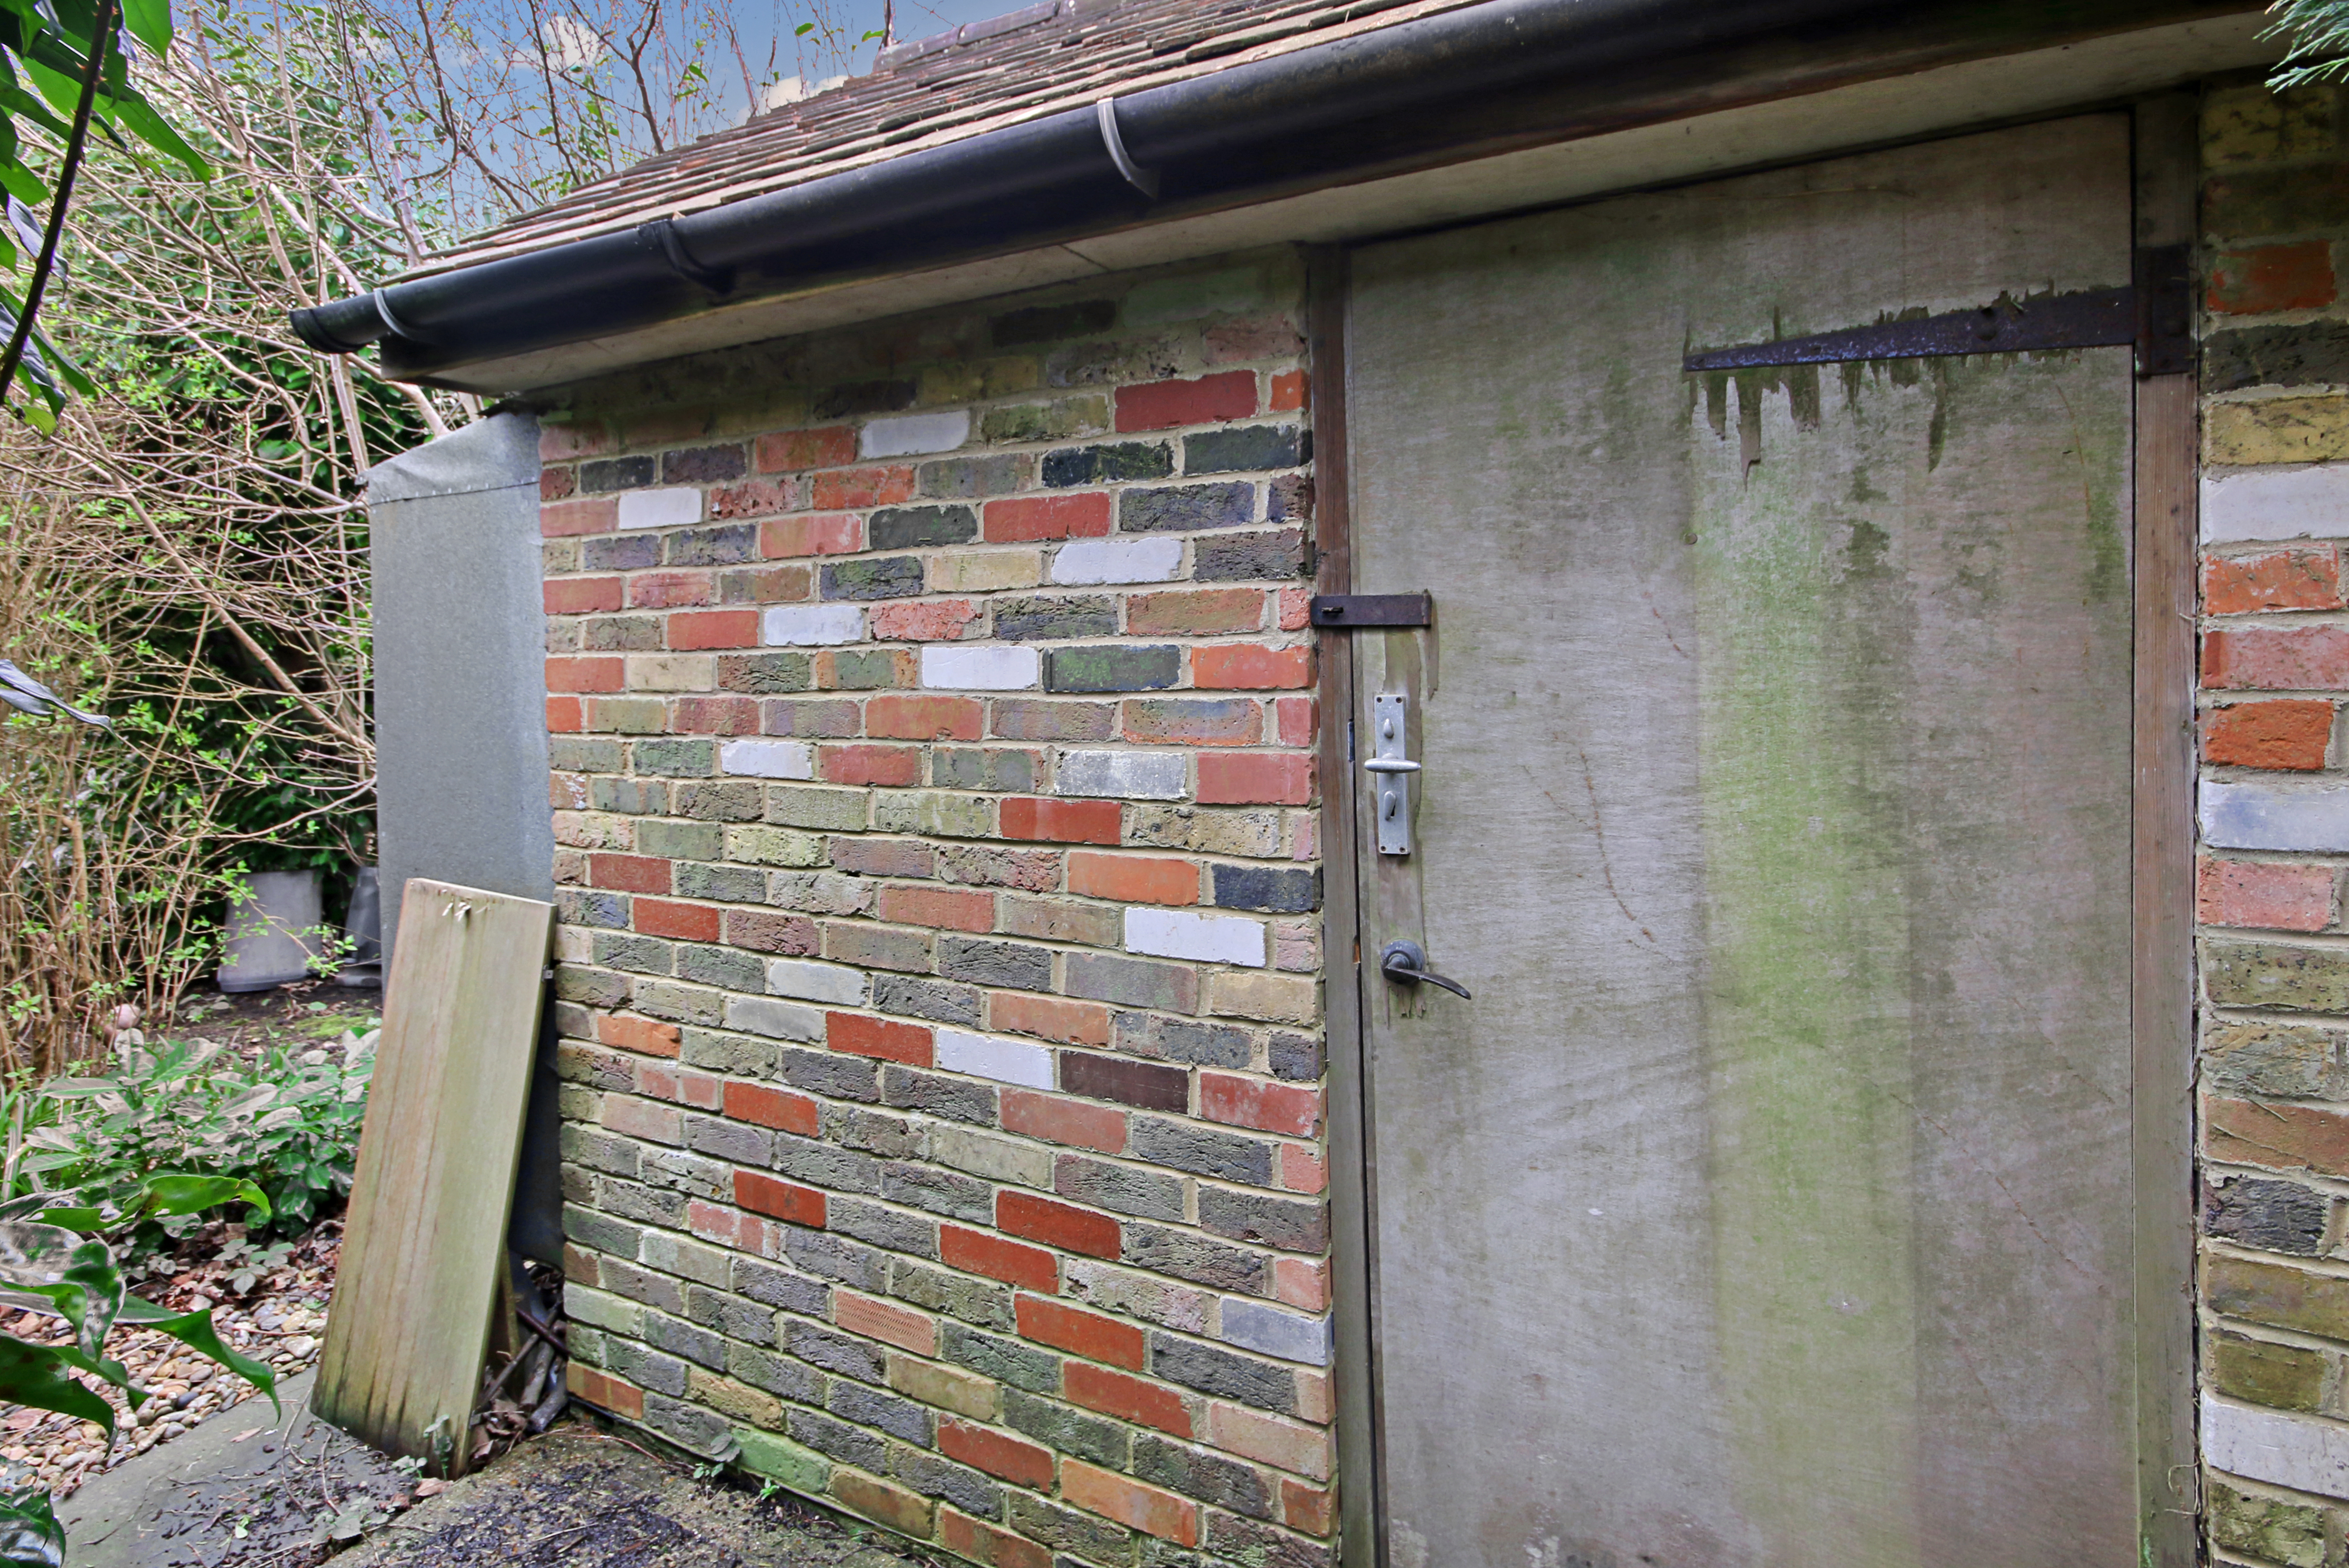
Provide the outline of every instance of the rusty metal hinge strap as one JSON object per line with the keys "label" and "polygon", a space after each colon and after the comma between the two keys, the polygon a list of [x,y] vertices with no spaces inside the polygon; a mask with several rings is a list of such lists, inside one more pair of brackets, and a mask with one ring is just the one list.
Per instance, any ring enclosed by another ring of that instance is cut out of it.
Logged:
{"label": "rusty metal hinge strap", "polygon": [[1354,627],[1424,627],[1432,624],[1432,596],[1423,592],[1385,595],[1325,595],[1313,597],[1309,606],[1309,624],[1319,628],[1340,628]]}
{"label": "rusty metal hinge strap", "polygon": [[2190,266],[2185,245],[2137,250],[2133,259],[2133,283],[2128,286],[1997,299],[1986,306],[1723,348],[1692,351],[1683,358],[1686,371],[1733,370],[1781,366],[2135,345],[2139,375],[2178,373],[2191,367]]}

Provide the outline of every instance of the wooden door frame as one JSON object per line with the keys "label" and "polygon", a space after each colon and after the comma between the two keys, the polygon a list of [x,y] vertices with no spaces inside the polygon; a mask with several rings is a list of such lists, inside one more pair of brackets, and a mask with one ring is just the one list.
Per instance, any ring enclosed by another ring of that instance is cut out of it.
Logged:
{"label": "wooden door frame", "polygon": [[[2133,441],[2132,1160],[2137,1195],[2137,1353],[2141,1568],[2195,1568],[2201,1532],[2196,1400],[2192,1071],[2194,997],[2192,884],[2199,377],[2191,372],[2137,379]],[[1376,1149],[1371,1139],[1356,846],[1356,772],[1350,753],[1355,667],[1347,633],[1323,636],[1318,663],[1326,1012],[1339,1513],[1346,1568],[1385,1568],[1381,1498],[1385,1490],[1374,1304]],[[1316,594],[1352,590],[1345,345],[1350,302],[1350,249],[1330,245],[1306,251],[1308,336],[1315,470]],[[2199,182],[2198,94],[2190,88],[2132,102],[2136,244],[2194,244]],[[2100,106],[2085,105],[2044,117],[2057,119]],[[2167,1191],[2168,1205],[2143,1200]]]}

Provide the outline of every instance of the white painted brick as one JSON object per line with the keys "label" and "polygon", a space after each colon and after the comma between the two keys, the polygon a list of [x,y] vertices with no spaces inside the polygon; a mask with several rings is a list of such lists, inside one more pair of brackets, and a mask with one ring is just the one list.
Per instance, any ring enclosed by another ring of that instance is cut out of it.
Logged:
{"label": "white painted brick", "polygon": [[2200,482],[2200,528],[2206,543],[2349,536],[2349,463],[2211,471]]}
{"label": "white painted brick", "polygon": [[2328,1498],[2349,1499],[2349,1426],[2319,1418],[2226,1403],[2207,1394],[2203,1397],[2201,1430],[2204,1457],[2211,1468],[2245,1478]]}
{"label": "white painted brick", "polygon": [[766,981],[770,993],[821,1002],[851,1005],[864,1002],[866,979],[864,971],[844,966],[788,959],[772,959],[767,962]]}
{"label": "white painted brick", "polygon": [[859,448],[861,458],[872,459],[947,452],[962,446],[968,439],[972,417],[967,409],[880,419],[867,423],[860,432]]}
{"label": "white painted brick", "polygon": [[767,646],[821,646],[851,643],[863,640],[865,635],[864,612],[856,607],[841,605],[770,607],[762,613],[761,640]]}
{"label": "white painted brick", "polygon": [[936,1033],[934,1061],[939,1068],[1040,1089],[1052,1089],[1055,1085],[1051,1051],[1041,1046],[1011,1039],[982,1035],[942,1028]]}
{"label": "white painted brick", "polygon": [[812,747],[806,742],[784,740],[740,739],[723,742],[719,751],[723,774],[790,780],[812,780],[814,757]]}
{"label": "white painted brick", "polygon": [[1187,766],[1184,754],[1100,750],[1062,751],[1056,769],[1054,793],[1063,795],[1178,801],[1186,794]]}
{"label": "white painted brick", "polygon": [[1128,951],[1156,956],[1257,967],[1266,965],[1266,928],[1257,921],[1239,918],[1199,915],[1176,910],[1129,907],[1124,916],[1124,947]]}
{"label": "white painted brick", "polygon": [[2273,783],[2206,781],[2200,786],[2199,805],[2202,837],[2207,845],[2220,848],[2349,852],[2349,788],[2286,785]]}
{"label": "white painted brick", "polygon": [[723,1010],[726,1028],[771,1037],[803,1042],[822,1042],[826,1034],[824,1013],[815,1009],[765,998],[730,996]]}
{"label": "white painted brick", "polygon": [[1332,1346],[1331,1319],[1325,1317],[1307,1317],[1253,1302],[1227,1297],[1222,1303],[1220,1336],[1225,1342],[1282,1359],[1325,1366],[1330,1364]]}
{"label": "white painted brick", "polygon": [[702,516],[702,493],[697,489],[681,487],[628,491],[621,493],[617,507],[617,526],[623,530],[658,528],[699,523]]}
{"label": "white painted brick", "polygon": [[1161,582],[1176,579],[1182,570],[1182,543],[1178,538],[1164,535],[1133,540],[1086,540],[1063,545],[1053,557],[1050,579],[1057,584],[1078,585]]}
{"label": "white painted brick", "polygon": [[928,645],[921,649],[920,682],[923,687],[971,691],[1015,691],[1034,689],[1040,682],[1040,655],[1035,648],[1024,646],[965,647]]}

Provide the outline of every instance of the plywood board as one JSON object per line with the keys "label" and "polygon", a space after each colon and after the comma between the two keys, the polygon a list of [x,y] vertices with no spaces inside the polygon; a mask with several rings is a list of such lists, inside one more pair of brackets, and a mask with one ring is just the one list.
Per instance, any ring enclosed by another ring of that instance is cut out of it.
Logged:
{"label": "plywood board", "polygon": [[460,1472],[505,1248],[505,1232],[538,1023],[554,911],[550,904],[417,878],[407,883],[334,1300],[312,1406],[323,1418],[387,1452],[420,1458],[438,1474]]}

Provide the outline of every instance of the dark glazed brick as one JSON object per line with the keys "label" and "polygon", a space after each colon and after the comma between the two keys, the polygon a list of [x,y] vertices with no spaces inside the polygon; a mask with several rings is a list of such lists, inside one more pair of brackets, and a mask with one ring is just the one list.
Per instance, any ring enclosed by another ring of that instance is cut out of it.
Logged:
{"label": "dark glazed brick", "polygon": [[[1207,1545],[1211,1561],[1244,1563],[1264,1568],[1336,1568],[1336,1557],[1330,1543],[1310,1541],[1230,1513],[1211,1510],[1206,1514]],[[1172,1563],[1145,1563],[1144,1568],[1174,1568]]]}
{"label": "dark glazed brick", "polygon": [[1123,1470],[1127,1464],[1127,1432],[1115,1423],[1093,1417],[1062,1404],[1009,1389],[1004,1393],[1003,1417],[1005,1424],[1058,1450],[1112,1469]]}
{"label": "dark glazed brick", "polygon": [[987,1227],[993,1222],[993,1187],[978,1179],[925,1165],[895,1162],[884,1169],[884,1196],[891,1200]]}
{"label": "dark glazed brick", "polygon": [[941,1350],[945,1359],[1031,1393],[1057,1394],[1059,1390],[1060,1358],[950,1322],[942,1325]]}
{"label": "dark glazed brick", "polygon": [[719,445],[709,447],[674,451],[666,453],[661,462],[664,483],[686,484],[703,483],[739,478],[747,472],[743,448],[739,445]]}
{"label": "dark glazed brick", "polygon": [[1054,1191],[1072,1201],[1113,1212],[1180,1223],[1185,1219],[1184,1184],[1176,1177],[1072,1154],[1063,1154],[1055,1161]]}
{"label": "dark glazed brick", "polygon": [[874,1471],[885,1473],[887,1445],[880,1437],[831,1417],[795,1407],[788,1412],[790,1436],[802,1444],[834,1458]]}
{"label": "dark glazed brick", "polygon": [[1122,1012],[1115,1016],[1115,1045],[1120,1052],[1194,1065],[1246,1068],[1252,1058],[1251,1036],[1245,1029],[1156,1016],[1140,1012]]}
{"label": "dark glazed brick", "polygon": [[645,1400],[644,1416],[646,1425],[682,1447],[706,1458],[730,1452],[730,1429],[727,1418],[699,1407],[648,1393]]}
{"label": "dark glazed brick", "polygon": [[873,600],[917,596],[922,590],[922,564],[917,557],[901,556],[870,560],[853,560],[822,566],[822,597],[828,600]]}
{"label": "dark glazed brick", "polygon": [[976,514],[967,506],[926,506],[883,509],[871,514],[868,523],[868,548],[877,551],[966,543],[977,537],[978,526]]}
{"label": "dark glazed brick", "polygon": [[833,1191],[876,1194],[880,1191],[882,1163],[870,1155],[840,1147],[827,1142],[779,1133],[774,1136],[773,1168],[791,1178]]}
{"label": "dark glazed brick", "polygon": [[661,538],[655,533],[632,533],[592,537],[585,541],[583,555],[583,567],[592,571],[623,571],[647,568],[658,565],[661,558]]}
{"label": "dark glazed brick", "polygon": [[732,1288],[740,1294],[771,1308],[779,1308],[811,1316],[823,1315],[829,1310],[830,1288],[817,1281],[750,1258],[732,1259]]}
{"label": "dark glazed brick", "polygon": [[766,874],[748,867],[709,865],[679,865],[675,869],[675,890],[679,897],[727,902],[749,903],[763,901],[766,889]]}
{"label": "dark glazed brick", "polygon": [[957,1272],[933,1269],[905,1258],[893,1260],[890,1272],[889,1294],[933,1312],[944,1313],[979,1326],[1011,1331],[1016,1320],[1009,1287]]}
{"label": "dark glazed brick", "polygon": [[1268,1291],[1271,1275],[1269,1260],[1263,1255],[1202,1236],[1196,1232],[1128,1222],[1123,1227],[1122,1262],[1130,1265],[1219,1289],[1259,1295]]}
{"label": "dark glazed brick", "polygon": [[718,661],[718,683],[721,690],[759,694],[770,694],[803,691],[811,689],[811,662],[805,654],[786,652],[751,655],[723,655]]}
{"label": "dark glazed brick", "polygon": [[847,384],[826,389],[814,399],[812,409],[812,419],[820,422],[856,414],[891,411],[912,407],[919,395],[916,381],[886,379]]}
{"label": "dark glazed brick", "polygon": [[892,1065],[884,1075],[883,1102],[895,1108],[925,1111],[952,1120],[985,1127],[998,1126],[997,1097],[992,1087]]}
{"label": "dark glazed brick", "polygon": [[2262,1250],[2313,1257],[2321,1249],[2329,1204],[2326,1196],[2292,1182],[2240,1178],[2204,1187],[2203,1228],[2206,1234]]}
{"label": "dark glazed brick", "polygon": [[1179,1112],[1187,1109],[1189,1077],[1184,1069],[1091,1053],[1064,1051],[1060,1053],[1060,1082],[1063,1092],[1147,1108]]}
{"label": "dark glazed brick", "polygon": [[739,1344],[730,1347],[728,1372],[738,1379],[792,1400],[807,1403],[821,1403],[826,1383],[822,1375],[796,1359]]}
{"label": "dark glazed brick", "polygon": [[947,936],[939,941],[939,972],[947,977],[980,984],[1031,991],[1050,991],[1052,961],[1050,950],[1009,942]]}
{"label": "dark glazed brick", "polygon": [[701,566],[728,565],[758,558],[758,530],[756,524],[741,524],[684,530],[667,536],[667,559],[670,566]]}
{"label": "dark glazed brick", "polygon": [[819,1367],[868,1383],[885,1384],[885,1360],[883,1352],[861,1340],[807,1321],[793,1319],[789,1324],[789,1345],[791,1353]]}
{"label": "dark glazed brick", "polygon": [[617,1338],[609,1341],[611,1370],[655,1392],[684,1394],[689,1372],[685,1363]]}
{"label": "dark glazed brick", "polygon": [[1000,348],[1047,342],[1105,331],[1115,322],[1116,304],[1113,300],[1088,300],[1070,304],[1015,310],[990,320],[990,338],[994,347]]}
{"label": "dark glazed brick", "polygon": [[1320,872],[1312,868],[1280,868],[1218,864],[1213,866],[1214,904],[1219,907],[1278,913],[1303,913],[1318,908],[1320,900]]}
{"label": "dark glazed brick", "polygon": [[579,483],[582,493],[597,493],[651,485],[655,477],[655,460],[649,456],[632,456],[591,462],[582,465],[579,472]]}
{"label": "dark glazed brick", "polygon": [[[1053,1568],[1125,1568],[1133,1560],[1133,1533],[1102,1518],[1056,1506],[1019,1490],[1009,1493],[1009,1519],[1019,1533],[1053,1548],[1059,1554],[1053,1560]],[[1203,1560],[1186,1553],[1164,1564],[1163,1568],[1204,1568]]]}
{"label": "dark glazed brick", "polygon": [[1292,468],[1310,458],[1310,437],[1296,426],[1258,426],[1229,428],[1190,435],[1185,441],[1184,471],[1187,475]]}
{"label": "dark glazed brick", "polygon": [[1275,1146],[1267,1141],[1188,1124],[1144,1117],[1136,1119],[1132,1129],[1135,1155],[1155,1163],[1197,1174],[1258,1186],[1270,1184]]}
{"label": "dark glazed brick", "polygon": [[1116,636],[1119,628],[1116,600],[1107,597],[1071,597],[1057,598],[1016,598],[995,601],[993,608],[995,636],[1015,641]]}
{"label": "dark glazed brick", "polygon": [[1095,446],[1056,450],[1046,453],[1041,467],[1041,481],[1046,487],[1058,488],[1169,477],[1174,468],[1171,446],[1162,442],[1117,442]]}
{"label": "dark glazed brick", "polygon": [[1118,526],[1122,532],[1160,532],[1232,528],[1248,524],[1255,517],[1255,485],[1244,482],[1149,490],[1128,490],[1119,496]]}
{"label": "dark glazed brick", "polygon": [[886,1254],[863,1245],[795,1226],[783,1227],[786,1254],[790,1262],[805,1272],[867,1292],[880,1292],[886,1273]]}
{"label": "dark glazed brick", "polygon": [[1105,644],[1048,649],[1045,656],[1044,683],[1046,690],[1060,692],[1099,692],[1156,690],[1174,686],[1181,677],[1182,651],[1180,647]]}
{"label": "dark glazed brick", "polygon": [[1138,1435],[1134,1446],[1133,1473],[1136,1479],[1257,1518],[1271,1517],[1270,1496],[1263,1475],[1247,1465],[1187,1448],[1147,1433]]}
{"label": "dark glazed brick", "polygon": [[987,456],[944,459],[922,464],[917,472],[917,490],[922,496],[953,500],[971,499],[1012,493],[1027,487],[1032,460],[1028,454],[1000,454]]}
{"label": "dark glazed brick", "polygon": [[1195,548],[1195,581],[1241,581],[1297,578],[1309,575],[1311,569],[1304,534],[1298,529],[1219,536],[1201,540]]}
{"label": "dark glazed brick", "polygon": [[874,1007],[880,1012],[978,1028],[984,1021],[984,1000],[978,992],[966,985],[949,984],[910,976],[876,973],[873,976]]}
{"label": "dark glazed brick", "polygon": [[968,1513],[983,1519],[999,1518],[1003,1505],[1002,1492],[997,1484],[977,1470],[919,1450],[905,1449],[894,1454],[894,1475],[917,1491],[940,1498]]}
{"label": "dark glazed brick", "polygon": [[1287,1033],[1275,1033],[1269,1039],[1268,1044],[1268,1064],[1273,1075],[1288,1081],[1310,1082],[1319,1080],[1326,1071],[1321,1042],[1316,1037]]}
{"label": "dark glazed brick", "polygon": [[933,1443],[932,1417],[925,1408],[907,1400],[855,1384],[843,1383],[833,1386],[826,1407],[835,1415],[864,1426],[873,1427],[926,1449]]}
{"label": "dark glazed brick", "polygon": [[829,1097],[872,1103],[879,1102],[879,1064],[869,1058],[845,1056],[833,1053],[784,1048],[780,1051],[776,1069],[777,1076],[789,1085]]}
{"label": "dark glazed brick", "polygon": [[934,1221],[876,1204],[835,1197],[829,1201],[826,1222],[831,1230],[888,1250],[935,1261],[937,1256],[937,1231]]}
{"label": "dark glazed brick", "polygon": [[1229,1398],[1283,1414],[1294,1414],[1296,1400],[1294,1375],[1287,1367],[1254,1361],[1216,1347],[1182,1340],[1159,1331],[1150,1334],[1151,1371],[1154,1376],[1203,1392]]}
{"label": "dark glazed brick", "polygon": [[1318,1200],[1292,1199],[1217,1187],[1200,1188],[1198,1225],[1211,1233],[1232,1240],[1271,1246],[1285,1251],[1317,1253],[1327,1248],[1329,1233],[1326,1206]]}
{"label": "dark glazed brick", "polygon": [[2211,334],[2203,343],[2202,389],[2207,394],[2261,385],[2297,386],[2349,382],[2349,321],[2322,320],[2301,325],[2230,329]]}
{"label": "dark glazed brick", "polygon": [[1308,472],[1280,475],[1268,483],[1266,514],[1268,522],[1291,522],[1309,524],[1314,518],[1315,492],[1312,475]]}

